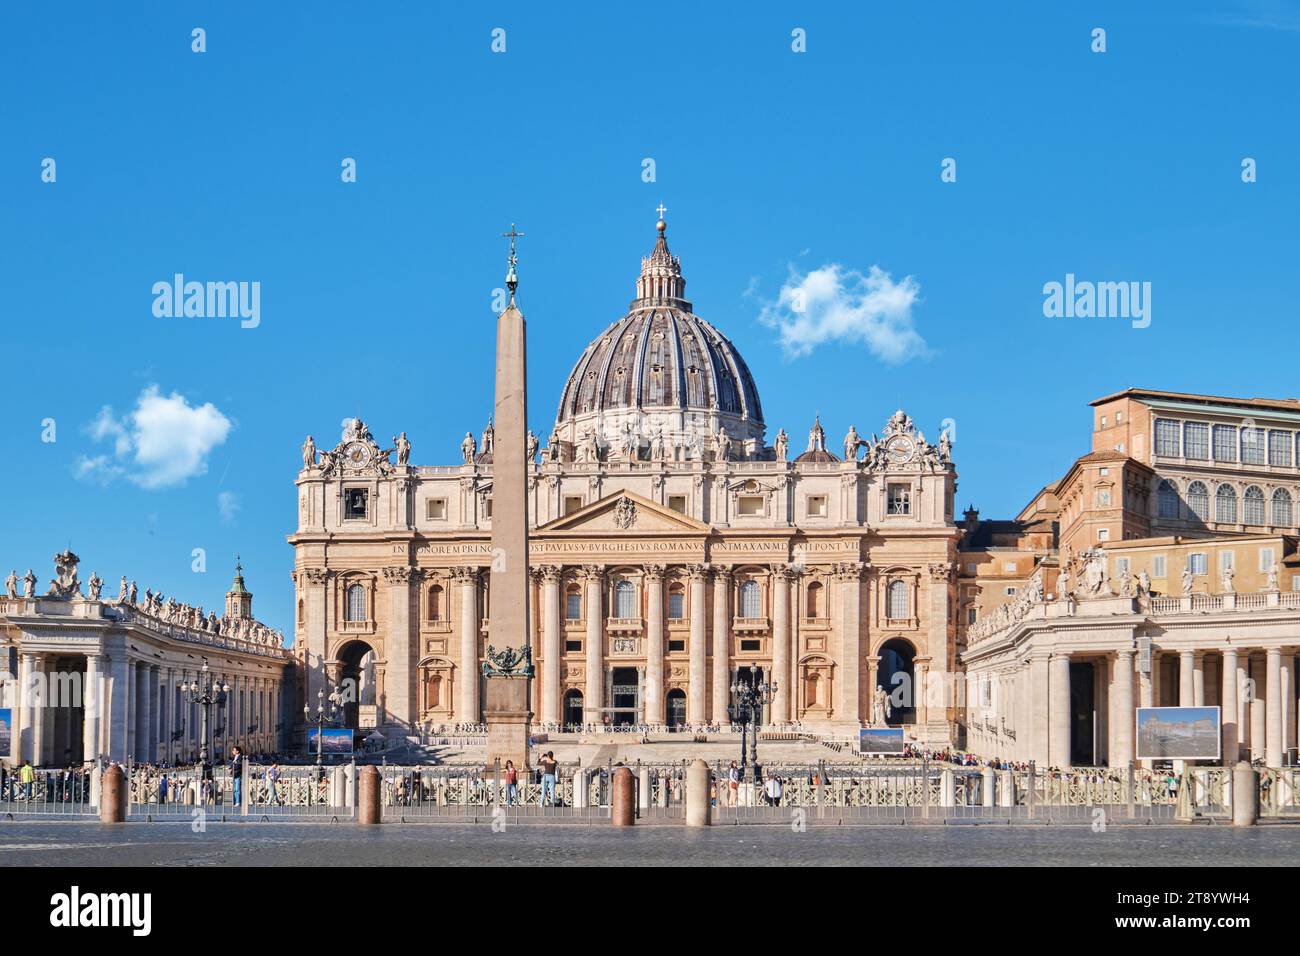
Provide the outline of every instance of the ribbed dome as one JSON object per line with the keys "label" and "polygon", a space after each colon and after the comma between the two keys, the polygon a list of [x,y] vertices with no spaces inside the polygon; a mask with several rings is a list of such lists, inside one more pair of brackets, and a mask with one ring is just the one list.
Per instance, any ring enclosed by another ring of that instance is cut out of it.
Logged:
{"label": "ribbed dome", "polygon": [[678,259],[669,253],[661,220],[658,241],[650,256],[644,258],[631,310],[585,347],[563,390],[556,421],[557,432],[574,441],[589,423],[599,435],[609,431],[610,418],[625,419],[629,413],[660,421],[668,432],[684,431],[692,425],[711,434],[723,426],[734,440],[757,439],[761,448],[763,425],[759,396],[748,367],[733,344],[714,327],[691,312],[691,303],[683,298],[685,283]]}

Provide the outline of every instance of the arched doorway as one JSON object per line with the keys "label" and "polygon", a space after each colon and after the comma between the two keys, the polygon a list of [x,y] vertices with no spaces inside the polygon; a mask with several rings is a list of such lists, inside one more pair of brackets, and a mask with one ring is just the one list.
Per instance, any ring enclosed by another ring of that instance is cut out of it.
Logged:
{"label": "arched doorway", "polygon": [[564,727],[579,726],[583,723],[583,695],[581,691],[576,689],[571,689],[563,695],[562,722]]}
{"label": "arched doorway", "polygon": [[678,687],[668,692],[666,698],[666,722],[670,730],[680,729],[686,723],[686,705],[687,701],[685,692]]}
{"label": "arched doorway", "polygon": [[882,645],[879,651],[880,660],[877,669],[877,685],[890,695],[891,712],[886,723],[891,725],[915,723],[915,700],[919,690],[915,685],[915,673],[914,666],[915,650],[909,642],[900,638],[894,638]]}
{"label": "arched doorway", "polygon": [[343,698],[343,726],[355,729],[377,723],[375,672],[376,654],[369,644],[360,640],[350,642],[338,651],[339,669],[339,681],[338,690]]}

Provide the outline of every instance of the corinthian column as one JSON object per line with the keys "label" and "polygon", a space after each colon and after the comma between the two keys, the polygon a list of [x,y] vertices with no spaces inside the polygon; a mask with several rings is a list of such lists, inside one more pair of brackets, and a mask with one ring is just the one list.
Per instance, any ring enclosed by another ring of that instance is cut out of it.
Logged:
{"label": "corinthian column", "polygon": [[1225,647],[1222,653],[1221,678],[1222,683],[1221,698],[1222,760],[1225,765],[1232,766],[1237,762],[1240,750],[1238,742],[1239,707],[1238,666],[1236,647]]}
{"label": "corinthian column", "polygon": [[1134,702],[1134,653],[1129,648],[1117,651],[1114,673],[1114,691],[1115,697],[1112,732],[1112,753],[1110,764],[1115,767],[1126,767],[1134,756],[1134,733],[1135,725]]}
{"label": "corinthian column", "polygon": [[663,582],[664,566],[652,564],[644,567],[647,595],[647,631],[645,645],[646,655],[644,717],[646,723],[652,725],[664,724],[664,605]]}
{"label": "corinthian column", "polygon": [[771,716],[772,723],[778,726],[788,723],[790,719],[791,686],[789,677],[790,667],[790,581],[792,576],[789,566],[783,564],[772,567],[773,608],[772,637],[772,681],[776,683],[772,699]]}
{"label": "corinthian column", "polygon": [[706,644],[706,586],[709,570],[708,564],[691,564],[686,567],[690,577],[690,635],[688,672],[689,688],[687,714],[687,722],[693,725],[703,724],[706,720],[706,675],[707,667]]}
{"label": "corinthian column", "polygon": [[408,729],[415,727],[418,715],[416,680],[418,653],[418,632],[413,636],[410,619],[411,583],[418,578],[418,571],[408,565],[383,568],[383,577],[387,587],[390,601],[389,631],[385,643],[385,655],[390,679],[383,703],[388,714],[380,714],[381,722],[393,721]]}
{"label": "corinthian column", "polygon": [[586,619],[585,664],[584,723],[601,724],[603,715],[605,682],[603,662],[604,622],[603,594],[604,568],[598,565],[588,565],[583,568],[585,576],[586,591],[584,609]]}
{"label": "corinthian column", "polygon": [[544,566],[538,569],[543,582],[542,695],[542,719],[546,722],[558,724],[561,720],[560,677],[561,655],[560,584],[562,569],[557,566]]}
{"label": "corinthian column", "polygon": [[460,723],[473,723],[479,721],[479,633],[481,625],[479,616],[477,587],[479,574],[478,568],[461,567],[453,569],[453,576],[460,587],[461,596],[459,702],[456,716]]}
{"label": "corinthian column", "polygon": [[732,574],[730,568],[715,568],[713,594],[713,634],[712,721],[724,725],[729,719],[727,710],[730,698],[730,685],[731,667],[729,654],[731,641],[729,600],[732,582]]}
{"label": "corinthian column", "polygon": [[862,656],[861,649],[861,583],[863,562],[843,562],[834,567],[839,590],[840,608],[839,616],[841,659],[839,663],[843,676],[839,683],[839,705],[836,719],[855,727],[861,726],[864,714],[861,704],[861,676]]}

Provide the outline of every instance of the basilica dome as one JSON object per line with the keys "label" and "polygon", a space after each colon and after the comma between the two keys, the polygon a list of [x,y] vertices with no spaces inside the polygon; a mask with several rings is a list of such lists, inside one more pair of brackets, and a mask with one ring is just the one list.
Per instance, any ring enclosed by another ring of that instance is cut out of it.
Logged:
{"label": "basilica dome", "polygon": [[659,220],[656,246],[644,259],[629,312],[607,328],[583,350],[563,390],[556,421],[556,436],[564,442],[577,442],[589,431],[603,444],[616,444],[628,427],[647,437],[660,431],[670,443],[691,443],[693,437],[715,436],[723,428],[737,457],[761,457],[764,450],[764,428],[758,392],[744,359],[726,336],[692,312],[692,304],[684,298],[685,279],[681,276],[680,261],[668,251],[664,221]]}

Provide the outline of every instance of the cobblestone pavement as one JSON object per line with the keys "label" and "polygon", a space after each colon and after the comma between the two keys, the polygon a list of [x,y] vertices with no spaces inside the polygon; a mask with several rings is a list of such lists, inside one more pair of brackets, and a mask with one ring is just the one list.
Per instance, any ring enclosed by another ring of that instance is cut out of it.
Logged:
{"label": "cobblestone pavement", "polygon": [[796,833],[785,827],[719,826],[704,830],[659,826],[617,830],[606,826],[512,826],[497,834],[487,825],[389,825],[377,826],[256,823],[210,824],[205,833],[192,833],[188,824],[0,823],[0,867],[61,866],[207,866],[562,865],[661,865],[678,866],[781,865],[878,865],[1263,866],[1293,865],[1300,852],[1300,826],[1268,826],[1239,830],[1216,825],[1115,827],[1099,834],[1084,826],[825,827]]}

